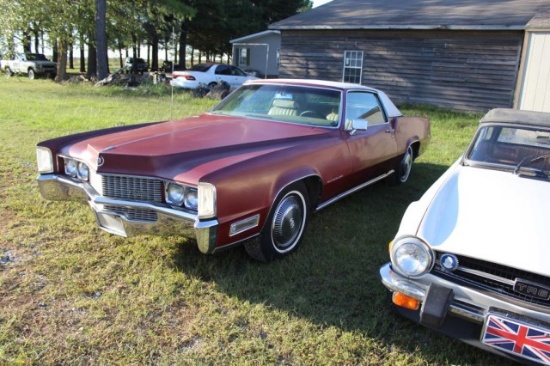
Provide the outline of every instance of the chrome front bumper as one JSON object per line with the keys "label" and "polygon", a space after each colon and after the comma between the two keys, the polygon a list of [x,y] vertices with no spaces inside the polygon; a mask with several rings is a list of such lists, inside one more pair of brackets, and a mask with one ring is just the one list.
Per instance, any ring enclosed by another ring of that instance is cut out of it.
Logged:
{"label": "chrome front bumper", "polygon": [[391,269],[391,264],[389,262],[380,268],[379,272],[381,280],[385,287],[392,292],[400,292],[418,300],[424,305],[430,286],[439,286],[452,290],[452,299],[448,308],[448,314],[454,315],[479,324],[483,324],[489,313],[496,312],[512,315],[514,317],[524,317],[535,320],[541,323],[550,324],[550,313],[545,313],[511,303],[502,298],[496,297],[487,292],[482,292],[477,290],[462,286],[430,274],[425,275],[420,278],[414,279],[409,279],[400,275]]}
{"label": "chrome front bumper", "polygon": [[[38,175],[37,179],[41,195],[46,199],[60,201],[75,201],[89,204],[95,215],[97,223],[101,229],[113,234],[128,237],[144,234],[155,235],[176,235],[196,239],[199,250],[203,253],[210,254],[216,251],[217,233],[219,224],[217,220],[199,221],[196,215],[166,206],[151,203],[108,198],[99,195],[91,185],[86,182],[78,182],[64,176],[53,174]],[[131,209],[146,210],[154,211],[157,215],[157,221],[142,221],[130,220],[122,214],[104,209],[105,206],[113,206]]]}

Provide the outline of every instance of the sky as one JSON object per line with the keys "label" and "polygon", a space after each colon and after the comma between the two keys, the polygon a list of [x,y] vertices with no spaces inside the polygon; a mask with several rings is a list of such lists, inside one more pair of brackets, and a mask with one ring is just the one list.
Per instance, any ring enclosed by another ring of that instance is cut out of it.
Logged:
{"label": "sky", "polygon": [[318,6],[322,5],[331,1],[333,0],[313,0],[313,6],[314,8]]}

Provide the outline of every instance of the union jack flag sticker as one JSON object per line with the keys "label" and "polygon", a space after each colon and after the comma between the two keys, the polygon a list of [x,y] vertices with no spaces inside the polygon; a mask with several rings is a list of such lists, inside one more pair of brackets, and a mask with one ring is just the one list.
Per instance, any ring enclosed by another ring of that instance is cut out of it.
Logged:
{"label": "union jack flag sticker", "polygon": [[487,318],[481,339],[482,343],[500,350],[543,364],[550,365],[550,329],[545,329],[541,327],[531,325],[512,319],[497,316],[490,314]]}

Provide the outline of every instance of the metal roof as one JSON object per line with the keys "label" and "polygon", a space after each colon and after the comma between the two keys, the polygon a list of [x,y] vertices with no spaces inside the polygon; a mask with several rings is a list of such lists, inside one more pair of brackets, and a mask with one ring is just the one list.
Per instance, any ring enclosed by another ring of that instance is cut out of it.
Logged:
{"label": "metal roof", "polygon": [[272,35],[280,35],[280,31],[274,30],[267,30],[265,31],[264,31],[252,34],[242,37],[230,40],[229,42],[232,43],[242,42],[246,41],[250,41],[254,39],[261,38],[265,36]]}
{"label": "metal roof", "polygon": [[534,16],[541,13],[550,13],[550,0],[392,0],[335,0],[318,7],[269,25],[269,29],[285,30],[360,29],[443,29],[466,30],[524,30]]}

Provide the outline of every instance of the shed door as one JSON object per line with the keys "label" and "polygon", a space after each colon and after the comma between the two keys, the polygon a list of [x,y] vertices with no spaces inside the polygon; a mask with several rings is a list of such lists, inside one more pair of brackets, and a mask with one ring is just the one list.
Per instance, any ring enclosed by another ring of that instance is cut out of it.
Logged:
{"label": "shed door", "polygon": [[528,46],[526,58],[524,82],[521,89],[521,93],[519,103],[519,108],[525,110],[550,112],[550,32],[538,32],[536,33],[530,33],[528,41]]}

